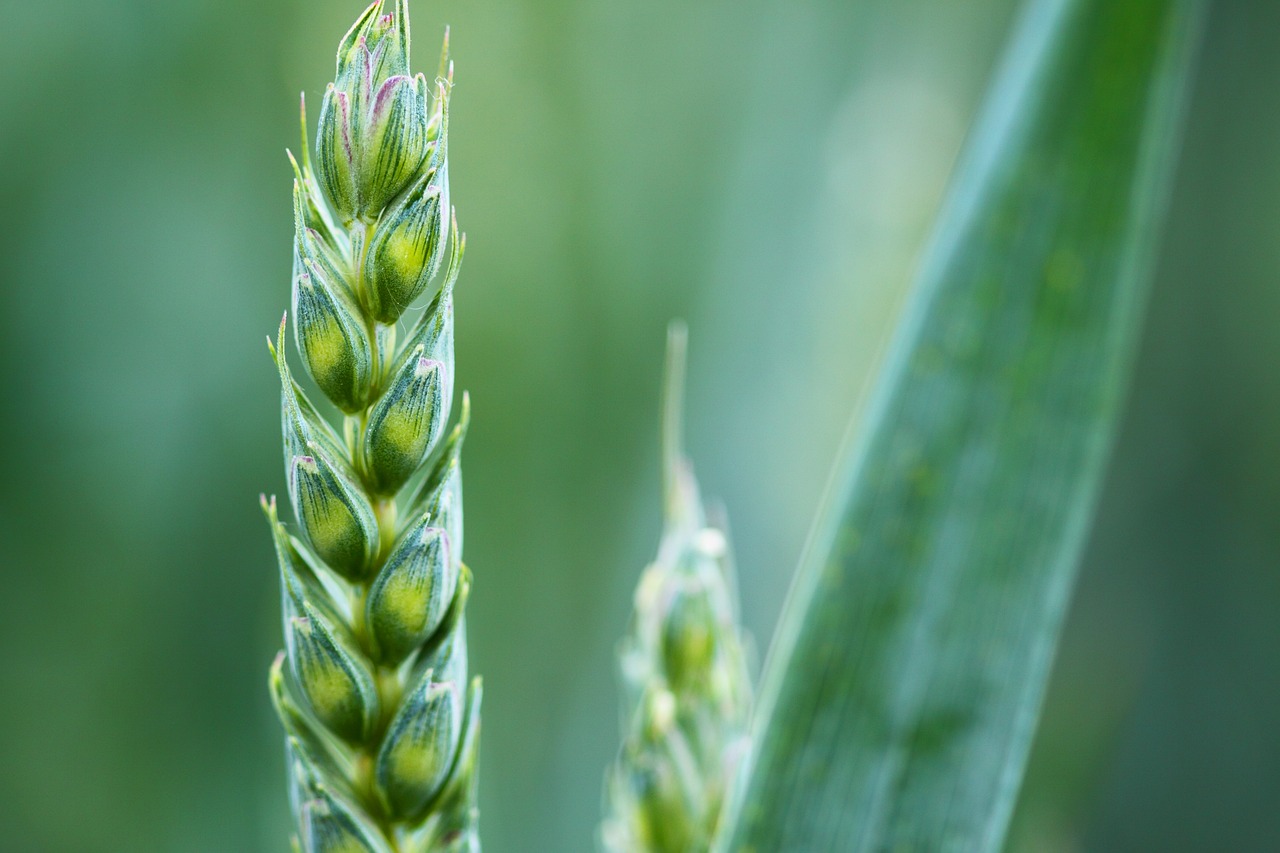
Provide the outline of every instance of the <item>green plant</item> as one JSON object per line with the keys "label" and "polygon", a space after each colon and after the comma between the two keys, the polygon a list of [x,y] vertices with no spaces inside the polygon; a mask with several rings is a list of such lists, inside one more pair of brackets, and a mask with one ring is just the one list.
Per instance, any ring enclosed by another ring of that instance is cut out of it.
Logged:
{"label": "green plant", "polygon": [[[307,853],[477,850],[476,768],[480,705],[480,680],[468,683],[464,616],[471,575],[462,563],[461,450],[469,416],[465,394],[459,423],[443,442],[453,391],[453,291],[465,247],[449,204],[447,141],[451,69],[446,41],[435,83],[410,72],[407,0],[378,0],[366,10],[339,45],[335,81],[327,88],[319,120],[316,168],[310,166],[304,109],[301,163],[294,161],[293,330],[301,360],[314,382],[341,415],[341,429],[333,428],[290,374],[285,343],[286,321],[270,348],[282,382],[283,433],[288,491],[300,535],[292,535],[278,519],[275,500],[262,499],[276,546],[281,579],[286,648],[271,669],[270,690],[286,732],[290,799],[298,830],[294,845]],[[406,310],[429,292],[448,254],[448,263],[437,291],[416,321],[404,323]]]}
{"label": "green plant", "polygon": [[664,528],[656,559],[645,569],[636,590],[632,628],[618,653],[628,708],[623,746],[605,785],[610,815],[601,831],[606,848],[617,853],[672,853],[707,849],[719,823],[727,786],[747,751],[746,728],[751,700],[751,687],[737,614],[737,592],[725,524],[708,520],[690,464],[681,449],[682,409],[686,330],[674,323],[669,331],[663,420]]}
{"label": "green plant", "polygon": [[[1116,419],[1169,173],[1199,12],[1196,0],[1032,0],[971,144],[846,469],[811,542],[770,654],[750,737],[745,735],[750,698],[724,526],[709,522],[679,440],[684,335],[672,331],[664,419],[665,527],[659,552],[637,589],[634,623],[620,655],[629,706],[622,749],[608,779],[604,843],[615,851],[996,850],[1003,843],[1080,548]],[[388,14],[375,2],[341,43],[336,81],[324,99],[314,173],[305,150],[295,181],[294,327],[298,350],[314,382],[343,416],[342,429],[331,428],[290,375],[282,327],[272,350],[282,380],[286,469],[301,537],[289,534],[264,498],[280,561],[287,646],[271,671],[272,694],[287,733],[291,796],[303,851],[413,851],[478,849],[475,804],[480,685],[466,692],[465,607],[471,577],[463,565],[459,458],[468,412],[442,443],[452,392],[452,293],[464,249],[448,203],[446,143],[451,72],[445,55],[434,91],[408,72],[408,21],[403,0]],[[397,328],[404,311],[429,291],[451,245],[442,283],[418,322]]]}

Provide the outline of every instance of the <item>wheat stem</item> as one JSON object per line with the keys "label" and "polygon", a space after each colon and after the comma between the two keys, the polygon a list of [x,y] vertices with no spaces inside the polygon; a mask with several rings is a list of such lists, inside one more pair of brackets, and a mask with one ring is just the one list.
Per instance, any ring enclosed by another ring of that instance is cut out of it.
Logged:
{"label": "wheat stem", "polygon": [[669,331],[662,414],[664,529],[656,560],[645,569],[636,591],[632,627],[618,654],[627,703],[623,745],[606,781],[607,817],[601,830],[604,846],[615,853],[694,853],[708,849],[718,823],[727,787],[746,754],[751,691],[743,639],[737,620],[737,602],[725,523],[708,521],[689,462],[683,452],[681,438],[687,335],[683,324],[674,323]]}
{"label": "wheat stem", "polygon": [[[468,421],[468,397],[452,434],[445,439],[454,379],[452,294],[465,247],[449,205],[447,150],[448,108],[452,72],[445,45],[435,85],[409,71],[409,23],[405,0],[378,0],[367,9],[338,47],[336,79],[326,92],[319,123],[315,170],[308,151],[304,108],[302,164],[295,161],[293,327],[300,359],[322,394],[343,413],[340,432],[332,427],[294,379],[285,350],[285,321],[270,345],[281,379],[286,472],[297,527],[292,531],[279,521],[275,498],[262,500],[275,542],[281,578],[286,647],[271,669],[270,690],[286,732],[290,799],[297,827],[294,847],[306,853],[478,851],[476,785],[480,700],[479,678],[468,682],[464,614],[471,574],[462,562],[461,448]],[[430,293],[430,305],[410,324],[405,310]]]}

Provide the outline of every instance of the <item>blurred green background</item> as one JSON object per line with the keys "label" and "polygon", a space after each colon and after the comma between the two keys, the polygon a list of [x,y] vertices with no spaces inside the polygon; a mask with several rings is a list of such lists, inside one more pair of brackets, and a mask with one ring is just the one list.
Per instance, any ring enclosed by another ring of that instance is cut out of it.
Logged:
{"label": "blurred green background", "polygon": [[[457,70],[451,152],[454,199],[471,244],[458,293],[459,378],[475,402],[466,462],[473,668],[486,677],[482,794],[484,840],[491,851],[592,850],[602,774],[618,738],[613,646],[625,627],[631,588],[658,537],[656,409],[665,323],[688,318],[692,340],[688,441],[707,492],[724,498],[734,524],[747,622],[763,651],[842,436],[884,344],[956,156],[1014,15],[1014,0],[649,0],[523,0],[501,4],[416,2],[417,65],[432,69],[442,23],[452,23]],[[359,11],[359,0],[49,0],[0,5],[0,283],[0,387],[6,388],[0,431],[0,848],[6,851],[285,851],[287,828],[280,735],[265,692],[265,670],[279,643],[277,580],[256,493],[282,490],[276,383],[263,341],[287,303],[291,215],[285,146],[295,146],[297,91],[318,102],[338,39]],[[1272,850],[1280,846],[1280,307],[1280,4],[1222,0],[1211,13],[1136,380],[1009,845],[1011,850]]]}

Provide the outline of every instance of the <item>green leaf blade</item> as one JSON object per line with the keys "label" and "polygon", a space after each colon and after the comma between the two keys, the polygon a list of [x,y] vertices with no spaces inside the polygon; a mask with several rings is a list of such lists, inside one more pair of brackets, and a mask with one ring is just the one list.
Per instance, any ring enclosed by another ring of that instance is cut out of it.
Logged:
{"label": "green leaf blade", "polygon": [[721,850],[996,850],[1003,842],[1117,416],[1175,148],[1200,6],[1181,0],[1039,0],[1028,10],[960,171],[844,481],[813,541],[784,613],[762,690],[755,760]]}

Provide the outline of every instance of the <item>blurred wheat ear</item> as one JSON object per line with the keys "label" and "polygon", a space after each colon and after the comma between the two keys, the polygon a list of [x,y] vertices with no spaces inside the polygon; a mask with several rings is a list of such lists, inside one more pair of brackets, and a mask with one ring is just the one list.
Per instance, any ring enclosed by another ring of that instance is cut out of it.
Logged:
{"label": "blurred wheat ear", "polygon": [[1187,78],[1201,14],[1198,3],[1173,0],[1034,0],[1028,6],[968,147],[868,411],[807,550],[766,665],[754,728],[754,752],[715,848],[736,851],[992,851],[1000,849],[1018,790],[1082,543],[1120,408],[1181,123]]}
{"label": "blurred wheat ear", "polygon": [[604,846],[613,853],[678,853],[708,849],[720,818],[728,784],[746,754],[751,687],[738,617],[738,602],[726,522],[708,520],[690,462],[681,450],[682,410],[687,338],[685,327],[677,322],[669,330],[663,417],[664,529],[656,558],[644,571],[635,593],[631,630],[620,646],[619,660],[626,701],[623,744],[606,781],[607,817],[601,832]]}
{"label": "blurred wheat ear", "polygon": [[[294,161],[295,231],[292,306],[294,337],[302,363],[321,392],[341,414],[341,427],[331,425],[292,376],[283,321],[271,349],[282,383],[284,462],[296,527],[291,531],[278,519],[275,498],[262,500],[276,546],[282,589],[285,645],[270,673],[271,694],[286,732],[289,795],[296,824],[295,849],[311,853],[478,851],[476,781],[480,703],[480,680],[468,681],[464,611],[471,577],[463,562],[460,454],[469,416],[465,394],[459,423],[446,439],[454,382],[453,293],[465,247],[449,205],[447,142],[452,69],[446,41],[435,80],[410,71],[410,34],[406,0],[377,0],[339,43],[335,80],[327,89],[320,113],[314,171],[309,157],[304,109],[301,161]],[[427,295],[431,302],[411,321],[404,312]]]}

